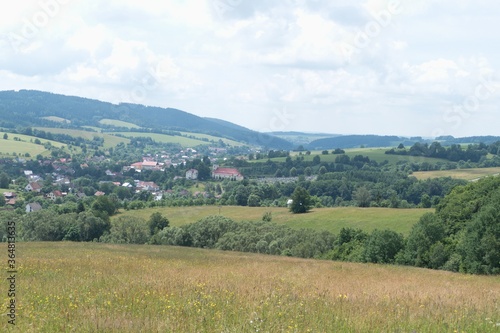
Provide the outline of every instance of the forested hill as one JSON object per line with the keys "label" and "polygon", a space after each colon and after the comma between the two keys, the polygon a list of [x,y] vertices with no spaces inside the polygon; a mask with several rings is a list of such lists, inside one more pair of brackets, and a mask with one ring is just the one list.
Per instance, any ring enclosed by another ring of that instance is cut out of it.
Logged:
{"label": "forested hill", "polygon": [[338,148],[353,148],[362,146],[369,147],[388,147],[392,146],[398,142],[407,142],[408,138],[403,138],[396,136],[363,135],[346,135],[344,136],[339,136],[327,138],[318,139],[313,141],[308,145],[310,149],[329,149],[333,147]]}
{"label": "forested hill", "polygon": [[211,119],[206,119],[177,109],[169,108],[152,107],[141,105],[124,103],[117,105],[96,100],[72,96],[68,96],[39,91],[25,90],[17,91],[0,91],[0,127],[13,128],[17,126],[54,126],[54,122],[43,118],[46,117],[58,117],[71,121],[63,125],[72,127],[89,126],[99,126],[99,121],[103,119],[114,119],[132,123],[145,128],[182,130],[205,133],[232,139],[250,144],[272,148],[291,149],[291,143],[283,139],[254,131],[245,128],[225,121],[215,121]]}

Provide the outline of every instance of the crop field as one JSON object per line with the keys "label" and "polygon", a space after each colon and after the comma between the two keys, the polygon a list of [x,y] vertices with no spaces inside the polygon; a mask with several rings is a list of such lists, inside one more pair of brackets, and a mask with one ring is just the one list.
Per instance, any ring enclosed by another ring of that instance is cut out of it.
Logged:
{"label": "crop field", "polygon": [[123,138],[108,134],[101,133],[82,130],[69,129],[57,128],[51,128],[37,127],[36,129],[56,134],[66,134],[75,137],[81,137],[88,140],[91,140],[95,137],[104,138],[104,148],[110,148],[115,146],[122,142],[126,144],[130,142],[130,140],[126,138]]}
{"label": "crop field", "polygon": [[[30,154],[30,158],[36,157],[36,155],[40,154],[44,156],[48,154],[48,152],[43,145],[45,143],[50,142],[52,146],[59,147],[59,148],[66,147],[65,144],[55,141],[43,139],[38,138],[42,144],[35,144],[34,140],[38,139],[36,137],[19,134],[15,133],[4,132],[0,132],[0,156],[10,156],[14,153],[23,157],[26,153]],[[8,134],[8,140],[2,138],[4,133]],[[20,141],[14,139],[16,136]],[[80,150],[75,147],[74,149]]]}
{"label": "crop field", "polygon": [[139,128],[141,127],[137,125],[132,123],[118,120],[114,119],[103,119],[98,122],[103,125],[107,125],[119,127],[132,128]]}
{"label": "crop field", "polygon": [[448,170],[430,171],[414,172],[412,175],[420,180],[433,178],[444,177],[450,177],[459,179],[470,180],[474,180],[485,177],[490,176],[496,176],[500,174],[500,167],[494,167],[492,168],[482,168],[460,169]]}
{"label": "crop field", "polygon": [[154,141],[162,143],[171,143],[178,144],[185,148],[198,146],[199,145],[205,145],[209,143],[201,140],[193,139],[185,137],[164,134],[141,132],[116,132],[114,133],[122,135],[126,137],[151,137]]}
{"label": "crop field", "polygon": [[[0,323],[0,332],[80,332],[243,332],[448,332],[498,332],[500,324],[500,277],[465,275],[407,267],[374,265],[302,259],[233,252],[161,246],[148,246],[116,245],[97,243],[17,243],[16,304],[16,326],[8,324],[5,314]],[[4,278],[0,287],[3,294],[2,308],[7,309],[10,299],[6,297],[9,280]]]}
{"label": "crop field", "polygon": [[316,208],[305,214],[291,214],[287,208],[275,207],[207,206],[196,206],[192,207],[157,207],[138,210],[122,211],[113,217],[124,216],[131,216],[148,220],[152,213],[159,212],[169,219],[171,226],[177,226],[195,222],[207,216],[214,215],[221,215],[237,221],[260,221],[266,212],[272,212],[272,222],[279,224],[284,224],[296,229],[305,228],[329,231],[336,234],[344,227],[359,228],[365,231],[369,232],[375,229],[389,229],[407,235],[413,226],[423,214],[435,211],[431,209],[407,209],[373,208],[344,207],[332,208]]}

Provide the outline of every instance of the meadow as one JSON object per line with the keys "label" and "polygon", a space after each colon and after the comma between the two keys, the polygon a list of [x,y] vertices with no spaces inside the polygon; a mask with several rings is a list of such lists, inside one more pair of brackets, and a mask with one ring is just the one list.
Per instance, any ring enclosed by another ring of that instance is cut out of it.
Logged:
{"label": "meadow", "polygon": [[122,142],[126,144],[130,142],[130,140],[126,138],[116,137],[118,136],[113,135],[96,132],[82,130],[68,129],[58,128],[54,128],[36,127],[37,130],[41,130],[55,134],[66,134],[75,137],[81,137],[88,140],[92,140],[95,137],[103,138],[104,142],[103,147],[106,148],[110,148],[114,147]]}
{"label": "meadow", "polygon": [[266,212],[272,212],[272,223],[283,224],[296,229],[305,228],[329,231],[336,234],[344,227],[359,228],[367,232],[377,229],[389,229],[408,236],[410,229],[419,219],[422,215],[428,212],[434,212],[434,209],[402,209],[380,208],[339,207],[331,208],[315,208],[305,214],[291,214],[287,208],[279,207],[208,206],[196,206],[192,207],[157,207],[138,210],[121,211],[112,218],[123,216],[130,216],[147,220],[154,212],[158,212],[169,219],[171,226],[178,226],[195,222],[207,216],[214,215],[221,215],[237,221],[260,221]]}
{"label": "meadow", "polygon": [[[6,132],[0,132],[0,156],[12,156],[13,153],[20,155],[24,158],[26,153],[30,154],[30,158],[35,158],[39,153],[43,156],[49,155],[49,151],[44,148],[43,144],[49,142],[51,145],[56,147],[63,148],[67,146],[60,142],[38,138],[42,144],[35,144],[34,142],[37,138],[35,137],[21,134]],[[2,139],[3,134],[7,134],[8,139]],[[75,146],[74,148],[76,152],[80,152],[81,150]],[[16,136],[19,140],[13,140]]]}
{"label": "meadow", "polygon": [[107,125],[119,127],[130,128],[134,128],[136,129],[141,128],[141,127],[135,124],[128,122],[118,120],[114,119],[102,119],[98,122],[103,125]]}
{"label": "meadow", "polygon": [[149,137],[153,140],[160,143],[171,143],[178,144],[185,148],[198,146],[199,145],[206,145],[207,142],[200,140],[174,135],[161,134],[157,133],[137,132],[113,132],[113,134],[118,134],[128,138],[141,137]]}
{"label": "meadow", "polygon": [[[379,163],[386,161],[390,164],[394,165],[403,161],[414,163],[420,163],[427,162],[434,165],[437,162],[447,162],[443,159],[425,157],[421,157],[398,155],[385,154],[385,151],[389,150],[390,146],[386,148],[360,148],[344,149],[346,155],[352,158],[357,155],[368,156],[370,159]],[[332,150],[329,150],[329,154],[323,156],[322,151],[311,151],[311,155],[306,155],[303,151],[301,156],[299,152],[291,152],[290,156],[293,158],[300,156],[304,157],[304,161],[312,161],[315,155],[319,155],[322,162],[332,163],[340,155],[336,154],[331,154]],[[272,158],[271,161],[280,162],[284,162],[287,158],[282,157],[278,158]],[[263,162],[267,161],[267,157],[266,159],[257,160],[253,160],[253,162]]]}
{"label": "meadow", "polygon": [[492,168],[480,168],[460,169],[446,170],[432,171],[428,171],[414,172],[412,175],[418,179],[423,180],[432,178],[445,177],[450,177],[458,179],[471,180],[476,180],[484,177],[491,176],[496,176],[500,174],[500,167],[494,167]]}
{"label": "meadow", "polygon": [[[303,259],[211,250],[145,245],[138,246],[95,243],[17,243],[18,265],[16,292],[17,315],[16,326],[8,325],[6,316],[2,316],[0,332],[177,332],[288,332],[498,332],[500,328],[500,277],[465,275],[407,267],[373,265]],[[3,308],[7,307],[7,280],[2,278]]]}

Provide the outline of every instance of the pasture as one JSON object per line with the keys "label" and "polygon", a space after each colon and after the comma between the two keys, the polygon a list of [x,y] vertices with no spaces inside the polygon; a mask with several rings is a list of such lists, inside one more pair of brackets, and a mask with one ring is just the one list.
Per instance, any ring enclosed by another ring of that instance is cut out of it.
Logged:
{"label": "pasture", "polygon": [[[29,333],[78,332],[243,332],[429,332],[498,332],[500,325],[500,277],[465,275],[407,267],[374,265],[302,259],[233,252],[161,246],[139,246],[96,243],[17,243],[16,326],[9,325],[7,316],[2,316],[0,331]],[[3,309],[8,308],[7,279],[2,279]]]}
{"label": "pasture", "polygon": [[344,207],[328,208],[316,208],[305,214],[291,214],[287,208],[279,207],[208,206],[195,206],[191,207],[157,207],[138,210],[122,211],[111,218],[116,218],[120,216],[131,216],[148,220],[152,213],[159,212],[170,220],[170,225],[175,226],[192,223],[211,215],[221,215],[237,221],[260,221],[266,212],[272,212],[272,222],[289,226],[296,229],[305,228],[329,231],[336,234],[344,227],[359,228],[367,232],[377,229],[389,229],[407,235],[413,226],[423,214],[434,211],[434,209],[407,209],[373,208]]}
{"label": "pasture", "polygon": [[204,141],[185,137],[176,135],[171,135],[154,133],[140,132],[114,132],[114,134],[119,134],[129,138],[138,137],[149,137],[153,140],[160,143],[169,143],[178,144],[185,148],[194,147],[200,145],[206,145],[209,143]]}
{"label": "pasture", "polygon": [[[0,132],[0,156],[13,156],[13,153],[16,153],[19,157],[19,155],[24,158],[26,153],[30,154],[30,158],[36,157],[36,155],[40,154],[44,156],[48,155],[48,150],[42,145],[49,142],[52,146],[60,148],[66,148],[66,145],[60,142],[38,138],[31,136],[20,134],[15,133],[4,132]],[[4,133],[6,133],[9,139],[3,139],[2,137]],[[37,138],[42,144],[35,144],[34,142]],[[14,140],[15,137],[19,140]],[[77,149],[75,146],[73,149]]]}
{"label": "pasture", "polygon": [[108,134],[88,131],[82,130],[70,129],[56,128],[52,128],[36,127],[37,130],[41,130],[55,134],[66,134],[75,137],[81,137],[88,140],[92,140],[95,137],[104,138],[104,145],[103,143],[104,148],[111,148],[116,146],[122,142],[126,144],[130,142],[130,140],[126,138],[116,137],[118,136]]}
{"label": "pasture", "polygon": [[[357,155],[366,156],[378,163],[381,163],[387,160],[389,164],[395,165],[396,163],[404,161],[414,163],[420,163],[427,162],[434,165],[437,162],[447,162],[443,159],[424,157],[406,156],[385,154],[385,151],[391,148],[353,148],[351,149],[345,149],[345,154],[351,158],[351,159]],[[323,156],[322,151],[311,151],[311,155],[306,155],[305,152],[291,152],[290,157],[295,158],[299,156],[304,157],[304,161],[312,161],[315,155],[319,155],[321,162],[333,163],[339,155],[337,154],[331,154],[332,150],[328,150],[329,154]],[[287,158],[282,157],[278,158],[272,158],[271,161],[280,162],[284,162]],[[259,160],[254,160],[249,162],[263,162],[267,161],[267,158]]]}
{"label": "pasture", "polygon": [[428,171],[414,172],[412,175],[418,179],[423,180],[432,178],[445,177],[450,177],[458,179],[469,180],[474,180],[489,176],[496,176],[500,174],[500,167],[495,167],[491,168],[480,168],[460,169],[446,170],[432,171]]}
{"label": "pasture", "polygon": [[43,119],[55,122],[62,123],[71,123],[71,121],[67,119],[55,116],[49,116],[45,117],[42,117],[42,119]]}

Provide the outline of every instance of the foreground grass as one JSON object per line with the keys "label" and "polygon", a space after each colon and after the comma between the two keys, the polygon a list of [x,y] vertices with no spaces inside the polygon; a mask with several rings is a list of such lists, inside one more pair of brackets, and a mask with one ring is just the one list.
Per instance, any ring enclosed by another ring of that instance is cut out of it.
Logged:
{"label": "foreground grass", "polygon": [[458,179],[473,180],[489,176],[495,176],[500,174],[500,167],[494,167],[490,168],[481,168],[461,169],[447,170],[431,171],[427,171],[415,172],[411,175],[420,180],[442,177],[450,177]]}
{"label": "foreground grass", "polygon": [[159,212],[168,218],[172,227],[195,222],[207,216],[214,215],[222,215],[237,221],[260,221],[265,212],[271,212],[273,223],[285,224],[293,228],[308,228],[318,230],[326,230],[337,234],[343,227],[359,228],[365,231],[369,232],[375,229],[389,229],[407,235],[413,226],[420,218],[424,214],[428,212],[434,212],[434,209],[407,209],[373,208],[344,207],[332,208],[316,208],[305,214],[291,214],[287,208],[275,207],[207,206],[196,206],[192,207],[158,207],[139,210],[123,211],[113,217],[126,216],[131,216],[148,220],[152,213]]}
{"label": "foreground grass", "polygon": [[[17,325],[13,328],[2,315],[1,332],[278,332],[498,332],[500,323],[500,277],[473,276],[405,267],[342,263],[209,250],[156,246],[132,246],[89,243],[18,243]],[[7,288],[4,280],[1,289]],[[8,304],[5,298],[3,308]]]}

